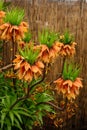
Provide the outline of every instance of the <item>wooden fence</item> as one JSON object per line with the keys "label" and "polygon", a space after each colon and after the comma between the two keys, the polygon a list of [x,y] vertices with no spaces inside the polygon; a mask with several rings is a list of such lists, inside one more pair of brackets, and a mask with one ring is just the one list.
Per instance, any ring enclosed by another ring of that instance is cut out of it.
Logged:
{"label": "wooden fence", "polygon": [[[81,65],[82,69],[80,76],[83,78],[83,83],[84,87],[81,91],[79,98],[76,100],[78,100],[78,104],[80,108],[80,109],[76,116],[71,122],[72,128],[68,125],[67,124],[67,128],[63,128],[60,130],[73,130],[71,129],[80,130],[82,127],[85,130],[87,129],[87,88],[87,81],[86,83],[87,77],[87,36],[87,4],[84,2],[67,3],[61,2],[57,2],[57,0],[54,2],[51,1],[53,0],[49,0],[47,3],[46,0],[31,0],[30,2],[27,0],[13,0],[12,3],[14,5],[19,6],[25,9],[25,21],[26,19],[29,23],[29,27],[31,32],[36,43],[38,40],[37,35],[38,37],[38,32],[44,29],[44,28],[48,28],[51,30],[62,33],[63,32],[67,29],[75,36],[75,40],[78,44],[76,50],[76,54],[74,58],[78,64],[79,63]],[[59,57],[55,62],[55,64],[53,64],[52,69],[49,75],[48,76],[48,81],[50,80],[52,81],[57,78],[58,74],[59,73],[61,72],[61,68],[63,61],[63,59]],[[6,52],[10,55],[11,55],[8,51]],[[4,56],[6,54],[5,52]],[[8,63],[10,61],[9,59]]]}

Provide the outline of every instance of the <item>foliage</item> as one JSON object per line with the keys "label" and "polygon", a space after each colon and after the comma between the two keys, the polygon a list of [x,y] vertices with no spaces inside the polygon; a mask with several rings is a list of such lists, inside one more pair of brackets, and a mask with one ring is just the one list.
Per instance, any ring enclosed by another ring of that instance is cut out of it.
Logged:
{"label": "foliage", "polygon": [[38,57],[39,51],[40,50],[34,50],[33,46],[30,47],[30,49],[28,45],[26,45],[23,50],[19,48],[19,52],[21,55],[22,56],[23,56],[25,60],[31,64],[31,65],[34,64]]}
{"label": "foliage", "polygon": [[44,30],[41,34],[39,31],[39,40],[40,44],[44,44],[48,46],[50,48],[51,48],[55,41],[58,40],[58,34],[53,32],[47,31],[49,30]]}
{"label": "foliage", "polygon": [[62,75],[64,80],[71,79],[69,80],[74,81],[78,76],[80,72],[80,68],[77,64],[65,62],[64,64],[63,73]]}
{"label": "foliage", "polygon": [[[5,90],[1,89],[0,96],[0,117],[1,129],[8,130],[10,130],[14,128],[18,128],[18,129],[22,130],[22,125],[25,125],[26,129],[29,128],[27,129],[32,129],[32,125],[33,126],[35,121],[38,121],[39,124],[43,124],[43,116],[45,116],[47,110],[49,112],[53,112],[53,111],[50,105],[46,104],[45,103],[49,101],[52,101],[53,99],[53,97],[46,91],[45,91],[41,93],[37,92],[34,89],[33,96],[33,98],[31,94],[31,97],[27,99],[28,98],[24,97],[24,100],[21,100],[17,103],[16,103],[20,97],[21,98],[24,94],[24,92],[21,92],[21,95],[17,93],[14,92],[12,88],[11,90],[11,85],[10,87],[7,85],[11,84],[11,79],[8,80],[10,80],[9,83],[5,82],[4,83],[5,78],[2,74],[0,77],[0,78],[2,81],[2,83],[1,82],[0,86],[2,85],[2,89],[4,86]],[[24,87],[23,88],[26,86],[21,86],[20,82],[18,81],[16,81],[17,89],[18,91],[20,87]],[[9,91],[6,90],[9,89]],[[5,85],[6,83],[6,87]],[[27,83],[26,85],[28,85]],[[1,94],[2,92],[2,96]],[[35,101],[34,99],[35,97]]]}
{"label": "foliage", "polygon": [[26,32],[24,36],[23,40],[25,43],[29,43],[32,37],[32,36],[30,32]]}
{"label": "foliage", "polygon": [[13,25],[20,25],[20,24],[22,21],[24,17],[24,10],[16,8],[12,8],[9,12],[8,10],[4,19],[4,21]]}
{"label": "foliage", "polygon": [[0,11],[4,9],[4,4],[3,0],[0,0]]}
{"label": "foliage", "polygon": [[6,10],[7,8],[11,3],[12,2],[4,2],[4,0],[0,0],[0,11]]}
{"label": "foliage", "polygon": [[64,34],[64,35],[61,36],[60,34],[60,39],[58,40],[66,45],[67,44],[71,44],[73,41],[73,36],[68,33],[70,32],[66,31]]}

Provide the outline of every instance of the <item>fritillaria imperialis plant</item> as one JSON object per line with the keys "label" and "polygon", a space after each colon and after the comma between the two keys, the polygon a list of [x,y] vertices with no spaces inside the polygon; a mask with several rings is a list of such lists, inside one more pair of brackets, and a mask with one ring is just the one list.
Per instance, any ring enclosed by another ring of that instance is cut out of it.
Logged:
{"label": "fritillaria imperialis plant", "polygon": [[[22,130],[32,130],[35,125],[42,125],[43,123],[43,117],[51,114],[56,115],[54,109],[52,108],[56,108],[58,110],[64,110],[65,107],[58,107],[55,103],[54,97],[55,93],[54,92],[51,88],[49,83],[47,83],[46,77],[47,75],[49,64],[51,68],[51,65],[59,55],[64,56],[69,56],[74,55],[75,51],[75,47],[76,43],[72,41],[72,37],[67,33],[66,33],[62,36],[60,36],[56,33],[47,30],[42,32],[43,33],[39,33],[39,44],[34,44],[36,43],[32,42],[31,35],[28,29],[28,25],[27,23],[23,21],[24,13],[24,11],[16,8],[6,12],[2,22],[0,24],[0,39],[5,41],[9,41],[8,45],[10,41],[14,43],[17,43],[18,49],[16,53],[12,63],[8,65],[1,68],[0,71],[5,71],[6,69],[6,72],[2,72],[0,76],[0,86],[1,84],[0,91],[0,126],[2,130],[13,130],[11,129]],[[78,78],[79,71],[78,67],[71,64],[68,64],[65,62],[63,69],[62,77],[54,81],[56,85],[55,89],[60,93],[61,92],[67,99],[72,100],[70,99],[75,99],[76,97],[79,93],[79,88],[83,86],[80,78]],[[58,122],[54,120],[54,124],[58,127]],[[0,15],[0,19],[2,17],[1,13]]]}
{"label": "fritillaria imperialis plant", "polygon": [[5,16],[3,20],[3,24],[1,25],[0,26],[0,37],[2,40],[9,41],[15,41],[13,42],[20,41],[23,37],[25,32],[27,32],[28,28],[28,24],[27,23],[22,21],[24,17],[24,10],[19,9],[15,8],[13,9],[12,9],[9,11],[7,11]]}
{"label": "fritillaria imperialis plant", "polygon": [[24,79],[26,81],[30,82],[34,79],[36,79],[40,76],[42,75],[42,71],[44,67],[44,66],[43,62],[38,59],[39,51],[40,50],[36,50],[35,47],[31,46],[30,47],[26,46],[25,46],[23,50],[19,49],[21,50],[19,51],[20,55],[16,55],[16,59],[14,59],[14,62],[13,60],[15,66],[14,69],[19,71],[17,72],[18,74],[19,79]]}
{"label": "fritillaria imperialis plant", "polygon": [[57,92],[60,92],[70,100],[71,99],[75,99],[76,97],[79,93],[79,89],[83,87],[82,83],[82,79],[78,77],[80,70],[80,68],[76,65],[69,63],[69,64],[65,62],[63,71],[62,75],[63,76],[59,78],[55,81],[53,82],[56,83],[56,88]]}
{"label": "fritillaria imperialis plant", "polygon": [[77,43],[73,41],[73,36],[68,33],[70,32],[66,32],[62,35],[60,35],[59,41],[61,45],[60,55],[63,56],[73,56],[75,53],[75,47],[77,44]]}
{"label": "fritillaria imperialis plant", "polygon": [[60,51],[60,47],[58,41],[57,42],[58,38],[58,34],[53,32],[49,32],[48,30],[45,30],[41,33],[39,33],[39,40],[41,48],[41,51],[39,56],[40,56],[43,61],[47,63],[48,61],[48,63],[53,61],[53,59],[57,56],[59,51]]}

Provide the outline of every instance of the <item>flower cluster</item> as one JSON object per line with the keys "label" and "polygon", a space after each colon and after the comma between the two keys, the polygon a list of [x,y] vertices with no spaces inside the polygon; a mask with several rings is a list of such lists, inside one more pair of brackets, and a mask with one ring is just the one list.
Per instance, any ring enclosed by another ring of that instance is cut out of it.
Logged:
{"label": "flower cluster", "polygon": [[73,37],[73,36],[68,33],[70,32],[66,32],[62,35],[60,35],[59,40],[59,41],[61,45],[61,49],[59,54],[62,56],[73,56],[75,53],[75,46],[78,44],[74,42]]}
{"label": "flower cluster", "polygon": [[62,79],[64,78],[60,78],[55,81],[53,82],[56,84],[56,88],[54,89],[58,90],[56,91],[60,93],[60,92],[64,94],[62,95],[64,95],[70,100],[71,99],[75,99],[78,94],[79,96],[79,89],[83,87],[82,83],[81,79],[82,80],[81,78],[76,78],[75,81],[67,80]]}
{"label": "flower cluster", "polygon": [[33,64],[32,65],[28,62],[25,60],[25,58],[20,55],[16,55],[16,59],[14,59],[13,63],[14,61],[14,67],[15,65],[14,69],[19,71],[17,71],[17,72],[19,79],[22,79],[26,81],[31,82],[33,78],[34,79],[37,79],[41,74],[42,76],[42,71],[44,67],[44,65],[41,61],[37,61]]}
{"label": "flower cluster", "polygon": [[1,20],[0,25],[0,38],[1,40],[12,41],[17,42],[21,40],[24,36],[24,33],[28,31],[28,25],[27,23],[22,21],[24,16],[24,11],[16,8],[12,9],[11,11],[7,11],[6,14],[4,11],[0,11],[0,22]]}
{"label": "flower cluster", "polygon": [[74,42],[73,41],[71,45],[66,44],[65,46],[63,43],[59,43],[61,44],[61,48],[59,54],[59,55],[64,56],[73,56],[74,55],[76,51],[75,50],[75,46],[78,44]]}
{"label": "flower cluster", "polygon": [[60,50],[60,48],[57,42],[55,42],[50,49],[48,46],[44,45],[40,45],[41,49],[39,56],[43,61],[44,63],[48,63],[51,62],[57,57]]}
{"label": "flower cluster", "polygon": [[19,26],[13,25],[12,25],[9,23],[5,23],[0,26],[0,38],[7,41],[15,41],[13,42],[17,41],[20,41],[23,36],[24,38],[24,33],[27,32],[28,28],[28,26],[26,22],[21,22]]}
{"label": "flower cluster", "polygon": [[78,77],[80,71],[80,67],[76,64],[72,63],[74,64],[70,63],[68,65],[68,62],[65,62],[64,65],[62,76],[55,81],[53,82],[56,84],[56,88],[54,88],[58,91],[56,92],[61,92],[66,97],[70,100],[71,99],[75,99],[76,97],[79,93],[79,89],[83,87],[82,83],[82,79]]}

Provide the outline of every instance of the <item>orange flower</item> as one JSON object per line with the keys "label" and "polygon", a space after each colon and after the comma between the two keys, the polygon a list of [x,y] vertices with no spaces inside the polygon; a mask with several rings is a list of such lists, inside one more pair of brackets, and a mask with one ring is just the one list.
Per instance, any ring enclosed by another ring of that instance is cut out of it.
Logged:
{"label": "orange flower", "polygon": [[40,45],[41,51],[39,55],[39,59],[40,57],[41,59],[42,60],[46,63],[52,62],[55,57],[57,56],[59,51],[60,51],[60,47],[58,43],[56,41],[51,48],[49,48],[45,45],[41,45],[41,47]]}
{"label": "orange flower", "polygon": [[74,42],[73,43],[69,45],[69,44],[64,45],[63,43],[61,46],[61,48],[59,54],[62,56],[71,56],[75,54],[75,46],[78,44]]}
{"label": "orange flower", "polygon": [[45,45],[41,45],[40,48],[41,46],[41,51],[39,55],[39,56],[41,59],[42,60],[45,62],[49,62],[49,48]]}
{"label": "orange flower", "polygon": [[25,22],[21,22],[19,26],[19,30],[23,33],[28,31],[28,24]]}
{"label": "orange flower", "polygon": [[59,45],[59,42],[55,42],[51,48],[49,50],[49,55],[50,59],[51,59],[55,58],[58,54],[61,48]]}
{"label": "orange flower", "polygon": [[11,41],[15,41],[13,42],[18,41],[19,41],[24,37],[24,33],[27,32],[28,28],[28,27],[27,23],[23,22],[20,22],[22,23],[18,26],[9,24],[9,23],[2,24],[0,27],[1,33],[0,31],[1,39],[9,41],[10,40]]}
{"label": "orange flower", "polygon": [[57,92],[62,92],[69,100],[73,98],[74,100],[76,97],[79,93],[79,89],[83,87],[82,83],[81,78],[76,78],[76,80],[75,81],[67,80],[62,79],[64,78],[60,78],[55,81],[53,82],[56,83],[56,88]]}
{"label": "orange flower", "polygon": [[4,11],[0,11],[0,18],[3,18],[5,16],[5,12]]}
{"label": "orange flower", "polygon": [[44,67],[44,64],[40,61],[35,62],[33,65],[30,64],[26,61],[25,60],[22,56],[18,55],[16,55],[16,60],[15,58],[13,62],[14,64],[14,69],[18,71],[17,72],[19,79],[22,79],[29,82],[32,81],[33,77],[35,79],[39,77],[41,74],[42,76],[42,71]]}
{"label": "orange flower", "polygon": [[3,24],[3,19],[5,16],[5,12],[4,11],[0,11],[0,25]]}
{"label": "orange flower", "polygon": [[16,55],[16,59],[13,60],[13,63],[15,63],[15,67],[14,68],[15,70],[19,69],[21,64],[23,61],[24,60],[22,56],[18,55]]}
{"label": "orange flower", "polygon": [[7,23],[0,25],[0,38],[4,40],[7,39],[11,39],[11,35],[9,34],[9,30],[11,27],[12,26],[8,23]]}

